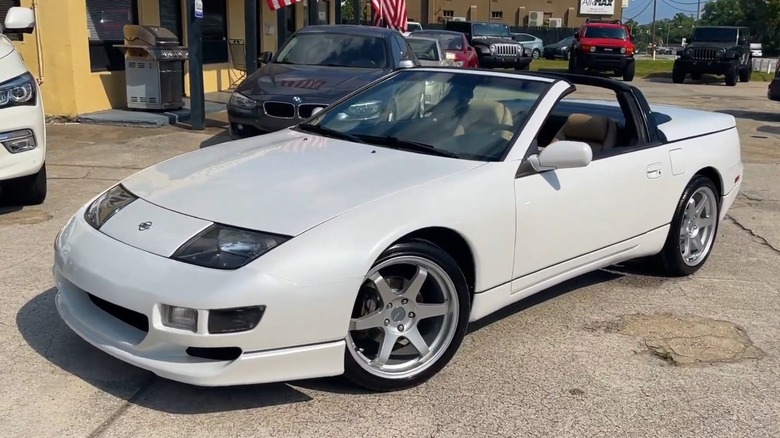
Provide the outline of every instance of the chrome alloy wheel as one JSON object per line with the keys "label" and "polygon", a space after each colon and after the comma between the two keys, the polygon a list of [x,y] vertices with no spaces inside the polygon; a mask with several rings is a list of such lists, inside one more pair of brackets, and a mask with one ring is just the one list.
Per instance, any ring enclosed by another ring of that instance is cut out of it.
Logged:
{"label": "chrome alloy wheel", "polygon": [[405,255],[387,259],[373,268],[365,277],[350,323],[347,346],[354,359],[364,370],[377,377],[389,379],[405,379],[419,374],[435,363],[446,351],[457,331],[459,310],[458,294],[455,285],[443,268],[426,258],[410,255]]}
{"label": "chrome alloy wheel", "polygon": [[717,221],[717,198],[714,192],[707,186],[701,186],[691,196],[686,205],[680,227],[679,247],[683,262],[689,266],[696,266],[704,259],[711,249],[715,236]]}

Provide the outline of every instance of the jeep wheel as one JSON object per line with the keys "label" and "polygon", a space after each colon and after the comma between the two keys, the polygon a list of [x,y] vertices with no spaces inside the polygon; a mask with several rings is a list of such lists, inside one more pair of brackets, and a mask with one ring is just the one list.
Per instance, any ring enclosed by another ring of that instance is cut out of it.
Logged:
{"label": "jeep wheel", "polygon": [[622,73],[623,81],[627,82],[631,82],[633,79],[635,75],[635,62],[630,62],[623,71]]}
{"label": "jeep wheel", "polygon": [[568,62],[568,72],[570,73],[581,74],[583,73],[582,68],[578,65],[577,58],[574,56],[570,56]]}
{"label": "jeep wheel", "polygon": [[675,64],[673,68],[672,75],[673,84],[674,83],[678,84],[684,82],[686,74],[685,70],[684,70],[677,65]]}
{"label": "jeep wheel", "polygon": [[697,81],[701,80],[702,76],[702,73],[691,73],[691,78],[696,81]]}
{"label": "jeep wheel", "polygon": [[740,70],[739,77],[739,81],[742,82],[748,82],[751,80],[752,74],[752,70],[753,72],[752,66],[749,65]]}
{"label": "jeep wheel", "polygon": [[738,75],[738,71],[736,63],[732,63],[728,68],[725,74],[725,81],[727,86],[735,86],[737,83]]}

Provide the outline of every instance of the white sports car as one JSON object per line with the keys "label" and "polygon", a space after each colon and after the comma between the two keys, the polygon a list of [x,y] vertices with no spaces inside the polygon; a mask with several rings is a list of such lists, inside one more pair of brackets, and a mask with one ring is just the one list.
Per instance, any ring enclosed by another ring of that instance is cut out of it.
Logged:
{"label": "white sports car", "polygon": [[[75,332],[102,351],[163,377],[202,386],[235,385],[341,375],[372,390],[387,391],[419,385],[440,371],[458,350],[469,323],[551,286],[587,272],[638,257],[656,256],[658,269],[670,276],[690,275],[702,267],[712,251],[719,224],[739,192],[743,167],[735,119],[729,115],[649,104],[636,87],[609,79],[523,72],[510,73],[449,68],[416,68],[397,71],[355,92],[294,128],[192,152],[157,164],[122,181],[81,208],[57,235],[54,269],[59,314]],[[411,89],[420,93],[418,112],[397,118],[392,96],[408,96]],[[577,85],[601,87],[615,99],[603,101],[575,99]]]}

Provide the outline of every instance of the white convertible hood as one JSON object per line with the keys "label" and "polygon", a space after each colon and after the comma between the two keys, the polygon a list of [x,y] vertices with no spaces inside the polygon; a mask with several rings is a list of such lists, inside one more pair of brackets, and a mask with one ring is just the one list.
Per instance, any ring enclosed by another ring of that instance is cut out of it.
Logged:
{"label": "white convertible hood", "polygon": [[[454,159],[347,142],[285,130],[279,132],[215,146],[176,157],[139,172],[122,182],[127,189],[150,203],[192,217],[245,228],[289,235],[295,235],[356,207],[410,187],[480,166],[481,162]],[[192,223],[192,230],[200,226]],[[409,211],[399,210],[400,215]]]}

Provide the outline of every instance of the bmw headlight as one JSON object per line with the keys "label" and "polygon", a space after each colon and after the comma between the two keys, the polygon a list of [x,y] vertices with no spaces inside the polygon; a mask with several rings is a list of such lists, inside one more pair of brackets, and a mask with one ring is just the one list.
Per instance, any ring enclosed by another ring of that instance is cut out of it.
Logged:
{"label": "bmw headlight", "polygon": [[205,267],[218,269],[231,270],[240,268],[291,238],[292,237],[253,231],[215,224],[205,230],[180,247],[171,257],[176,260]]}
{"label": "bmw headlight", "polygon": [[244,109],[250,110],[255,108],[257,106],[257,102],[249,98],[238,92],[234,92],[231,96],[229,101],[229,105]]}
{"label": "bmw headlight", "polygon": [[379,100],[373,100],[369,101],[363,102],[350,105],[344,112],[339,114],[338,118],[341,120],[366,120],[378,117],[382,109],[383,101]]}
{"label": "bmw headlight", "polygon": [[726,49],[722,48],[718,50],[717,55],[717,56],[721,57],[726,53]]}
{"label": "bmw headlight", "polygon": [[20,105],[36,105],[36,89],[34,77],[28,73],[24,74],[4,83],[0,84],[0,108],[7,106]]}
{"label": "bmw headlight", "polygon": [[121,184],[113,187],[105,192],[91,203],[85,212],[84,216],[86,221],[94,228],[98,229],[120,210],[138,198],[128,191],[121,185]]}

